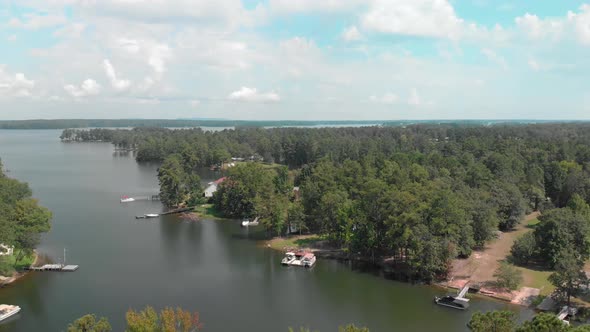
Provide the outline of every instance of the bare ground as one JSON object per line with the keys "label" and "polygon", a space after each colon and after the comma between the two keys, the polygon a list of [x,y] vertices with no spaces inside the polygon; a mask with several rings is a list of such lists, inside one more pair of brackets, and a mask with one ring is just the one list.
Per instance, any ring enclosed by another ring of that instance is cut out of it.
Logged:
{"label": "bare ground", "polygon": [[[520,290],[511,292],[495,288],[492,283],[496,280],[494,274],[501,262],[509,256],[512,245],[516,239],[525,233],[531,231],[527,226],[528,222],[540,216],[539,212],[533,212],[525,217],[515,228],[513,231],[501,233],[497,239],[487,244],[485,248],[475,251],[468,259],[456,259],[453,263],[452,269],[450,274],[451,278],[448,283],[448,287],[460,288],[467,283],[482,285],[481,293],[486,295],[511,301],[518,304],[527,305],[539,294],[539,290],[535,288],[523,287]],[[531,284],[526,273],[524,276],[524,284]]]}

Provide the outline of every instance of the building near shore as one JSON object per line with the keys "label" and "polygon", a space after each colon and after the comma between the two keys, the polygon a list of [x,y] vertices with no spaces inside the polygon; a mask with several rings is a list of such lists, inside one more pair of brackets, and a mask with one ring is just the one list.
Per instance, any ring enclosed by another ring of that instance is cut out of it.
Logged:
{"label": "building near shore", "polygon": [[223,177],[215,181],[208,183],[208,186],[205,188],[204,193],[204,197],[209,198],[213,197],[213,194],[217,191],[219,184],[221,184],[224,180],[225,182],[226,177]]}
{"label": "building near shore", "polygon": [[4,244],[0,244],[0,256],[8,256],[13,255],[14,251],[14,246],[9,246]]}

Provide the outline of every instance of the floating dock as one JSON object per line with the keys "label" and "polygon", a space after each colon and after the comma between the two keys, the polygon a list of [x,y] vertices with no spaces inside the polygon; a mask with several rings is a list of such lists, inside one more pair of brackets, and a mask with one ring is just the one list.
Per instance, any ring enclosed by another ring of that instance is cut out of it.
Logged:
{"label": "floating dock", "polygon": [[72,265],[52,264],[46,264],[41,266],[35,267],[32,266],[28,268],[28,270],[35,271],[48,271],[67,272],[71,272],[75,271],[80,267],[77,265]]}

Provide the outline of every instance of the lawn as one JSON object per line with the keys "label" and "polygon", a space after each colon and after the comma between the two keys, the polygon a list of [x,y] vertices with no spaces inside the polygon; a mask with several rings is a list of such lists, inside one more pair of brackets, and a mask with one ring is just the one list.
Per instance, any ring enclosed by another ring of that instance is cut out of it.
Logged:
{"label": "lawn", "polygon": [[516,267],[523,272],[523,286],[531,287],[540,289],[540,295],[547,296],[551,294],[555,288],[548,280],[548,276],[554,272],[550,271],[546,271],[536,270],[525,267]]}
{"label": "lawn", "polygon": [[302,235],[300,236],[295,236],[287,237],[275,238],[269,241],[270,247],[276,250],[283,250],[286,248],[301,248],[312,247],[317,242],[322,240],[321,236],[315,235]]}
{"label": "lawn", "polygon": [[198,215],[199,217],[204,218],[212,218],[223,219],[224,217],[221,213],[214,208],[213,204],[202,204],[194,208],[194,210]]}
{"label": "lawn", "polygon": [[3,256],[0,261],[0,274],[7,276],[12,275],[16,271],[22,271],[26,268],[30,267],[33,263],[35,259],[35,254],[25,257],[15,265],[16,256],[14,255],[7,256]]}

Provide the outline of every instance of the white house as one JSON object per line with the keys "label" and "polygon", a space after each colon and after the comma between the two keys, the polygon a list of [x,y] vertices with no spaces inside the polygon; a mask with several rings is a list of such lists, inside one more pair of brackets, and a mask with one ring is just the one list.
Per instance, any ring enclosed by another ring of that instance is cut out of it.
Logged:
{"label": "white house", "polygon": [[219,184],[223,182],[226,178],[224,177],[221,178],[213,182],[208,183],[208,186],[205,188],[204,193],[204,197],[208,198],[213,197],[213,194],[217,191],[218,187]]}
{"label": "white house", "polygon": [[12,255],[14,250],[14,246],[9,246],[4,244],[0,244],[0,256],[8,256]]}

